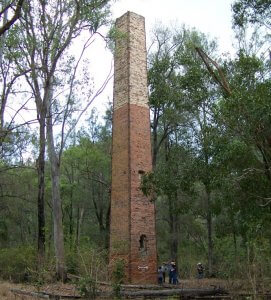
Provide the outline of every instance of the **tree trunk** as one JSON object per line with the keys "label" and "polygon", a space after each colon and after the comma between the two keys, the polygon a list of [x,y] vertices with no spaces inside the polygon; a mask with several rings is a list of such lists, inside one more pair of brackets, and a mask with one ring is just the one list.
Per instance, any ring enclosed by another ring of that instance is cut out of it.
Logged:
{"label": "tree trunk", "polygon": [[[219,295],[223,294],[225,295],[229,294],[223,289],[219,287],[217,288],[210,288],[206,287],[208,288],[190,288],[186,289],[182,288],[175,288],[156,290],[140,290],[136,291],[122,290],[120,293],[121,295],[126,297],[127,298],[135,298],[139,297],[148,298],[153,298],[157,299],[158,298],[167,296],[167,297],[180,295],[180,299],[194,299],[199,297],[210,296]],[[209,299],[212,297],[209,297],[205,299]]]}
{"label": "tree trunk", "polygon": [[40,127],[39,148],[40,146],[39,152],[39,156],[37,161],[38,181],[38,250],[39,264],[42,265],[44,261],[45,255],[45,223],[44,202],[45,180],[45,145],[46,141],[45,132],[45,116],[42,114],[39,119]]}
{"label": "tree trunk", "polygon": [[213,275],[213,249],[212,230],[212,215],[210,201],[210,193],[207,188],[207,200],[206,198],[207,204],[207,215],[206,219],[207,223],[208,241],[208,275],[211,276]]}
{"label": "tree trunk", "polygon": [[169,234],[170,238],[170,249],[171,259],[176,262],[177,261],[178,247],[179,240],[178,233],[178,218],[175,212],[174,205],[174,203],[173,203],[175,199],[170,198],[168,199],[169,203],[169,224],[170,230]]}
{"label": "tree trunk", "polygon": [[67,278],[67,273],[65,261],[64,244],[64,239],[62,219],[62,212],[60,192],[60,161],[57,155],[54,144],[53,131],[53,127],[51,115],[51,112],[49,112],[50,116],[48,116],[47,121],[47,128],[48,148],[48,152],[51,168],[52,192],[53,217],[54,231],[54,242],[56,262],[56,272],[57,278],[65,282]]}
{"label": "tree trunk", "polygon": [[234,248],[235,260],[237,263],[237,241],[236,236],[237,236],[236,232],[236,228],[234,218],[234,217],[233,215],[231,219],[232,231],[233,238]]}
{"label": "tree trunk", "polygon": [[69,235],[70,249],[72,249],[73,245],[73,240],[74,226],[73,221],[74,223],[73,218],[73,188],[72,186],[70,193],[70,197],[69,214]]}
{"label": "tree trunk", "polygon": [[[177,260],[179,239],[178,233],[179,235],[178,224],[178,215],[176,212],[177,194],[176,192],[173,194],[169,194],[168,197],[168,206],[169,226],[169,230],[170,242],[169,240],[171,259],[176,262],[177,262]],[[165,161],[168,162],[169,160],[170,152],[170,148],[168,138],[166,138],[165,143]]]}
{"label": "tree trunk", "polygon": [[155,108],[153,114],[154,114],[153,118],[152,129],[153,129],[152,132],[153,141],[152,150],[152,165],[153,169],[155,169],[157,160],[158,150],[158,134],[157,129],[158,131],[158,125],[159,113],[157,108]]}
{"label": "tree trunk", "polygon": [[[2,65],[3,57],[3,52],[5,40],[5,34],[3,33],[0,40],[0,65]],[[8,11],[9,10],[6,10],[3,15],[2,18],[3,16],[3,23],[2,23],[3,25],[7,23]],[[2,3],[2,5],[0,5],[0,9],[1,11],[5,8],[7,4],[7,0],[3,0]]]}
{"label": "tree trunk", "polygon": [[152,158],[152,164],[154,170],[156,166],[158,152],[157,139],[157,133],[155,129],[153,132],[153,143]]}
{"label": "tree trunk", "polygon": [[[2,93],[1,97],[0,114],[0,147],[2,148],[2,145],[4,138],[5,135],[3,131],[4,129],[4,112],[6,104],[7,99],[4,90],[5,92],[6,86],[5,88],[6,82],[6,78],[3,78],[2,83],[3,88],[2,89],[1,93]],[[3,52],[5,45],[5,34],[3,34],[0,39],[0,66],[2,66],[3,58]],[[7,20],[7,11],[5,11],[3,15],[3,24],[5,24]],[[0,4],[0,9],[3,10],[6,5],[6,0],[4,0],[1,7],[1,5]],[[3,75],[3,71],[1,67],[1,78]],[[1,150],[2,153],[2,149]]]}
{"label": "tree trunk", "polygon": [[106,228],[105,245],[105,249],[109,250],[110,236],[110,224],[111,208],[111,198],[109,198],[109,202],[106,214]]}
{"label": "tree trunk", "polygon": [[75,240],[76,250],[79,247],[80,239],[81,226],[82,224],[84,213],[84,208],[81,208],[80,210],[79,206],[77,210],[77,214],[76,231],[76,242]]}

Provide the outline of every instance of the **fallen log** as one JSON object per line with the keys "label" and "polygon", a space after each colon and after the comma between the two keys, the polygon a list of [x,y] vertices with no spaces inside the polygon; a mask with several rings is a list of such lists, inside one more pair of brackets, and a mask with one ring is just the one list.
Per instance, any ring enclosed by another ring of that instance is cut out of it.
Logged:
{"label": "fallen log", "polygon": [[144,285],[128,284],[122,284],[119,286],[123,289],[144,289],[151,290],[160,289],[158,290],[165,288],[165,286],[159,285],[151,285],[153,284]]}
{"label": "fallen log", "polygon": [[16,295],[21,295],[34,297],[44,299],[50,299],[50,296],[48,295],[44,295],[46,294],[41,293],[26,291],[18,289],[12,289],[14,288],[10,289],[10,291]]}
{"label": "fallen log", "polygon": [[76,295],[59,295],[54,293],[44,292],[34,292],[17,289],[10,289],[10,291],[16,295],[20,295],[29,296],[42,299],[80,299],[83,297]]}
{"label": "fallen log", "polygon": [[150,290],[130,291],[121,291],[120,294],[125,297],[152,297],[169,296],[173,296],[178,295],[187,297],[187,296],[191,297],[196,296],[207,296],[222,295],[226,295],[228,294],[225,290],[221,288],[209,289],[181,289],[175,288],[177,289],[154,290]]}
{"label": "fallen log", "polygon": [[[148,284],[143,285],[135,284],[120,284],[120,287],[124,289],[128,288],[129,289],[162,289],[165,287],[170,287],[174,288],[174,286],[173,285],[165,284],[161,286],[162,285]],[[107,286],[112,287],[113,282],[107,282],[96,280],[96,283],[99,285]],[[74,279],[79,280],[83,278],[77,275],[72,274],[68,274],[68,278],[70,279]]]}
{"label": "fallen log", "polygon": [[78,299],[82,299],[82,297],[77,295],[67,295],[55,294],[46,292],[46,295],[50,296],[49,297],[49,299],[73,299],[71,300]]}

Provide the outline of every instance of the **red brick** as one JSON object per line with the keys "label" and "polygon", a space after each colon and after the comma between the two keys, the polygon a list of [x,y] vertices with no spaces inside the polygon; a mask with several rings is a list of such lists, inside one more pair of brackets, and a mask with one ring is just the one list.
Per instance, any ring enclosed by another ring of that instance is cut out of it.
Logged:
{"label": "red brick", "polygon": [[[140,188],[142,172],[146,173],[152,170],[149,109],[148,105],[147,90],[146,56],[145,39],[144,18],[133,13],[127,13],[117,21],[117,28],[128,36],[116,44],[115,64],[114,95],[113,132],[112,165],[111,217],[110,240],[110,264],[112,268],[116,259],[125,259],[125,281],[133,283],[157,283],[157,259],[155,221],[155,210],[154,203],[144,196]],[[140,239],[144,235],[146,239],[146,251],[140,250]]]}

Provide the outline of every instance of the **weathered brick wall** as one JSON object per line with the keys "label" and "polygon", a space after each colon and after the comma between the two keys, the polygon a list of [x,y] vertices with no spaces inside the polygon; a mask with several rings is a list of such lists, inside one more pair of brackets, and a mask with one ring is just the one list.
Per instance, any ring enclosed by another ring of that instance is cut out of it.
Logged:
{"label": "weathered brick wall", "polygon": [[123,258],[126,263],[126,281],[134,283],[156,283],[157,261],[155,229],[155,211],[154,204],[146,197],[142,193],[140,189],[140,182],[142,174],[152,169],[151,160],[150,124],[147,90],[146,51],[144,18],[136,14],[128,12],[116,21],[116,28],[124,34],[116,43],[115,62],[114,95],[112,170],[111,215],[110,250],[110,262],[112,266],[117,258]]}
{"label": "weathered brick wall", "polygon": [[116,109],[127,103],[134,104],[148,108],[147,78],[146,65],[146,53],[145,30],[145,22],[143,17],[131,12],[128,12],[116,21],[116,25],[117,29],[121,34],[116,46],[115,60],[114,95],[114,109]]}

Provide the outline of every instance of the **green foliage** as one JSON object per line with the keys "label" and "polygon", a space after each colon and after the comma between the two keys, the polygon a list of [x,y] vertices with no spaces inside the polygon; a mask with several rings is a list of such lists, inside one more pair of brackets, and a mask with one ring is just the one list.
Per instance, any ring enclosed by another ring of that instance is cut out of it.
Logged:
{"label": "green foliage", "polygon": [[77,288],[81,296],[87,299],[95,299],[97,295],[97,288],[96,283],[94,279],[90,277],[86,277],[79,279],[79,280],[77,284]]}
{"label": "green foliage", "polygon": [[149,196],[151,197],[151,201],[154,201],[155,199],[155,195],[158,194],[159,194],[158,187],[159,189],[159,183],[158,185],[157,179],[154,174],[150,172],[143,175],[141,179],[141,185],[140,187],[145,196]]}
{"label": "green foliage", "polygon": [[240,26],[244,26],[248,22],[253,24],[257,23],[262,24],[270,28],[271,24],[270,22],[271,18],[271,5],[269,0],[239,0],[234,2],[233,7],[232,5],[233,15],[234,25]]}
{"label": "green foliage", "polygon": [[114,262],[113,272],[112,270],[112,276],[113,282],[120,284],[122,284],[124,279],[124,275],[125,261],[121,259],[119,259]]}
{"label": "green foliage", "polygon": [[92,32],[96,32],[101,26],[109,23],[108,17],[110,14],[110,2],[109,0],[103,1],[105,0],[97,0],[91,1],[87,0],[87,1],[84,0],[79,3],[80,13],[80,17],[82,21],[83,21],[88,25]]}
{"label": "green foliage", "polygon": [[67,272],[73,274],[79,274],[79,263],[80,265],[78,254],[76,253],[76,249],[68,247],[66,247],[65,252],[66,264],[67,268]]}
{"label": "green foliage", "polygon": [[[81,131],[78,135],[78,143],[70,147],[63,153],[62,166],[63,175],[61,179],[61,190],[63,201],[63,208],[66,213],[64,221],[66,226],[64,231],[69,235],[70,247],[74,248],[76,239],[75,235],[76,223],[80,218],[82,212],[87,216],[82,227],[81,240],[86,239],[92,240],[92,244],[95,243],[103,247],[108,245],[108,231],[109,222],[108,217],[109,201],[110,171],[111,157],[110,159],[111,139],[110,132],[106,127],[95,123],[95,117],[93,116],[91,128],[87,132]],[[88,210],[91,205],[92,210]]]}
{"label": "green foliage", "polygon": [[36,252],[34,248],[29,246],[21,246],[16,248],[6,248],[0,249],[0,275],[3,279],[7,280],[11,280],[17,282],[28,281],[30,276],[30,270],[35,269],[37,265],[37,261]]}
{"label": "green foliage", "polygon": [[118,40],[120,41],[124,39],[127,39],[127,34],[123,33],[116,29],[116,26],[111,26],[111,27],[108,33],[108,46],[109,48],[112,52],[113,54],[116,50],[115,45],[116,45],[116,41]]}
{"label": "green foliage", "polygon": [[91,276],[92,277],[96,279],[94,280],[107,280],[108,276],[108,272],[107,259],[108,255],[107,250],[94,247],[90,248],[89,246],[84,246],[86,247],[81,247],[81,248],[78,253],[78,274],[87,275]]}
{"label": "green foliage", "polygon": [[[205,263],[206,257],[205,249],[200,241],[200,237],[202,233],[201,232],[198,236],[198,240],[194,241],[189,241],[191,240],[187,239],[181,243],[178,254],[179,258],[179,262],[180,278],[187,278],[191,279],[196,278],[197,274],[197,270],[196,268],[199,261],[205,266],[206,266],[206,261]],[[195,226],[191,224],[190,233],[195,232],[193,228],[191,228]],[[193,235],[196,236],[198,235]]]}
{"label": "green foliage", "polygon": [[[154,172],[143,177],[142,188],[144,193],[156,199],[157,211],[158,248],[164,260],[176,253],[176,243],[182,251],[179,258],[184,276],[191,276],[191,270],[199,255],[211,267],[212,261],[214,267],[212,273],[226,278],[235,275],[244,276],[243,270],[246,260],[245,241],[251,240],[250,229],[265,228],[265,237],[269,236],[270,217],[265,205],[270,205],[270,164],[271,160],[270,141],[270,103],[271,89],[268,62],[259,56],[249,55],[246,49],[241,49],[235,59],[221,63],[220,58],[214,59],[221,64],[231,87],[232,93],[229,97],[225,98],[223,93],[214,83],[205,66],[195,52],[195,46],[200,47],[212,58],[216,57],[216,43],[207,39],[205,35],[192,30],[181,29],[178,34],[160,28],[156,32],[157,48],[150,55],[149,81],[150,89],[150,103],[153,114],[153,134],[154,152],[156,156]],[[196,245],[190,246],[190,240],[196,240],[201,250],[195,252],[184,265],[182,257],[189,257]],[[223,262],[225,243],[229,249],[228,257]],[[186,237],[178,241],[179,231],[186,233]],[[236,257],[240,258],[235,267],[233,263]],[[189,248],[188,253],[183,250],[184,244]],[[196,217],[194,222],[192,216]]]}
{"label": "green foliage", "polygon": [[107,253],[105,250],[96,248],[89,245],[85,245],[85,246],[72,253],[71,251],[69,257],[71,258],[67,260],[67,266],[72,265],[74,269],[73,268],[73,273],[78,274],[81,278],[75,282],[78,290],[81,296],[87,299],[95,299],[98,293],[97,280],[104,281],[108,278],[107,261]]}
{"label": "green foliage", "polygon": [[240,243],[241,243],[241,239],[239,237],[234,245],[234,236],[225,236],[225,234],[223,238],[215,239],[215,248],[214,252],[216,264],[215,271],[217,277],[222,278],[228,278],[226,279],[234,278],[238,279],[244,277],[246,268],[246,255],[245,250]]}
{"label": "green foliage", "polygon": [[123,282],[125,274],[125,261],[121,259],[118,259],[114,261],[112,273],[112,279],[113,285],[112,283],[114,294],[114,296],[118,299],[122,298],[121,297],[120,293],[121,289],[121,285]]}
{"label": "green foliage", "polygon": [[[183,27],[172,30],[165,28],[156,28],[154,36],[154,43],[148,58],[148,76],[152,122],[153,160],[154,170],[142,177],[141,188],[151,201],[156,201],[157,217],[157,240],[160,260],[166,261],[176,257],[182,278],[195,278],[196,263],[201,260],[207,268],[208,259],[213,262],[213,274],[218,277],[247,279],[254,290],[271,275],[270,262],[271,218],[270,214],[271,176],[271,105],[270,60],[268,51],[256,53],[255,49],[270,41],[270,0],[235,0],[233,7],[235,25],[241,28],[239,50],[234,58],[223,61],[216,51],[216,42],[196,30]],[[110,203],[112,106],[107,111],[104,125],[98,124],[98,114],[93,109],[88,120],[88,126],[75,132],[63,152],[60,181],[67,267],[69,272],[83,277],[77,284],[83,297],[94,298],[97,293],[96,281],[108,279],[107,261]],[[19,245],[36,244],[36,202],[37,190],[36,161],[39,143],[37,138],[26,128],[20,127],[2,137],[0,175],[1,190],[0,221],[0,277],[17,281],[30,280],[38,286],[52,279],[54,257],[52,247],[53,236],[50,179],[47,173],[48,163],[45,172],[46,229],[46,252],[50,257],[38,271],[35,249]],[[38,92],[43,93],[52,63],[59,50],[66,41],[70,46],[72,41],[84,28],[94,33],[101,24],[108,24],[108,0],[83,1],[63,1],[64,12],[57,9],[60,2],[27,2],[28,7],[34,22],[32,36],[27,36],[18,23],[10,29],[5,39],[2,64],[6,82],[11,82],[18,75],[25,72],[30,82],[37,77]],[[70,83],[76,62],[75,57],[64,51],[64,56],[55,64],[56,72],[53,76],[54,100],[51,106],[56,126],[63,120],[62,109],[68,107],[71,113],[81,111],[76,98],[78,94],[88,97],[92,90],[80,91],[84,87],[89,87],[89,78],[86,73],[83,81],[75,79],[76,84],[71,97],[67,94],[58,98]],[[227,98],[216,84],[196,52],[194,47],[199,47],[221,66],[232,92]],[[125,270],[124,261],[119,260],[114,266],[112,282],[115,296],[119,298]],[[253,32],[254,39],[244,48],[246,25],[266,30]],[[46,54],[44,58],[27,67],[27,56],[34,50],[33,57]],[[111,28],[109,36],[111,42],[127,36]],[[33,143],[33,157],[24,162],[25,152],[31,139]],[[66,125],[73,125],[73,114],[66,117]],[[50,8],[44,16],[38,3]],[[118,252],[128,245],[119,243]],[[74,38],[66,40],[70,29]],[[20,82],[12,87],[12,93],[19,87]],[[45,24],[46,31],[38,31]],[[205,225],[210,222],[212,231]],[[73,24],[77,17],[80,22]],[[28,69],[34,65],[32,73]]]}
{"label": "green foliage", "polygon": [[8,228],[5,220],[1,220],[0,223],[0,243],[5,242],[8,240]]}

